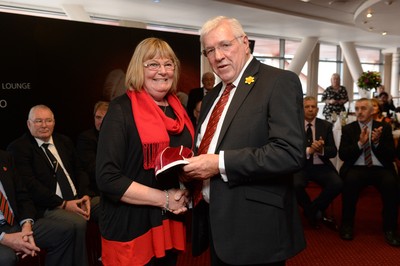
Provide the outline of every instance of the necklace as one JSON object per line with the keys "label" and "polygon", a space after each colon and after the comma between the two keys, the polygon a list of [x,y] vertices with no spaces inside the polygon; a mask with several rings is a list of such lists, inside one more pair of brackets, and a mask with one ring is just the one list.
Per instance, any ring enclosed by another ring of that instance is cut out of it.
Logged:
{"label": "necklace", "polygon": [[163,102],[159,105],[162,110],[163,110],[164,114],[166,114],[166,110],[168,105],[168,102],[164,99],[163,98]]}

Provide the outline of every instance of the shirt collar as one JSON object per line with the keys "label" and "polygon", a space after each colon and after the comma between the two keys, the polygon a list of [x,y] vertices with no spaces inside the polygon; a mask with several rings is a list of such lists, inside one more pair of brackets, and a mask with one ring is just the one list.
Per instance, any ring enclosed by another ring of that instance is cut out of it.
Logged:
{"label": "shirt collar", "polygon": [[[238,74],[238,78],[231,84],[235,85],[235,88],[237,88],[238,84],[239,84],[244,72],[250,63],[253,58],[253,57],[251,54],[249,58],[243,67],[239,75]],[[224,89],[225,88],[227,84],[223,84],[225,85]]]}
{"label": "shirt collar", "polygon": [[49,141],[45,142],[43,140],[36,138],[35,139],[39,147],[41,147],[43,143],[48,143],[54,145],[54,143],[52,137],[51,135]]}
{"label": "shirt collar", "polygon": [[367,128],[372,128],[372,124],[373,120],[371,119],[368,123],[364,124],[360,122],[358,122],[358,123],[361,129],[362,128],[365,126],[369,127]]}
{"label": "shirt collar", "polygon": [[304,123],[305,127],[306,129],[309,123],[312,124],[312,127],[315,127],[316,118],[315,118],[310,122],[309,122],[306,120],[304,120],[305,124]]}

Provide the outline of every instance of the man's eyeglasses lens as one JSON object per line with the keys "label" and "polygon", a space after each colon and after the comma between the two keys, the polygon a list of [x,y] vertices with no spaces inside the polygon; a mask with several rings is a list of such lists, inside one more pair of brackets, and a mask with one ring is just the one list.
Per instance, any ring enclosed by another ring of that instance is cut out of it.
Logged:
{"label": "man's eyeglasses lens", "polygon": [[43,123],[44,122],[46,124],[50,124],[54,122],[54,119],[37,119],[33,120],[34,121],[30,120],[36,125],[39,125]]}
{"label": "man's eyeglasses lens", "polygon": [[205,57],[210,57],[215,55],[215,50],[218,49],[225,52],[228,52],[231,48],[233,44],[233,41],[237,39],[242,37],[243,36],[239,36],[237,37],[236,37],[230,41],[223,41],[216,47],[208,48],[203,50],[202,53]]}

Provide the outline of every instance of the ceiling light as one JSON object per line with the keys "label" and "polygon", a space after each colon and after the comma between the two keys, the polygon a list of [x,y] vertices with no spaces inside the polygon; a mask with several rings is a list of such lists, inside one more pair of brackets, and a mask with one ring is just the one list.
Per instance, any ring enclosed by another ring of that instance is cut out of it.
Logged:
{"label": "ceiling light", "polygon": [[382,33],[383,36],[387,35],[387,32],[385,31],[383,32]]}
{"label": "ceiling light", "polygon": [[372,17],[372,13],[370,12],[368,12],[366,16],[367,18],[371,18]]}
{"label": "ceiling light", "polygon": [[300,0],[301,2],[305,2],[306,3],[312,1],[310,0]]}

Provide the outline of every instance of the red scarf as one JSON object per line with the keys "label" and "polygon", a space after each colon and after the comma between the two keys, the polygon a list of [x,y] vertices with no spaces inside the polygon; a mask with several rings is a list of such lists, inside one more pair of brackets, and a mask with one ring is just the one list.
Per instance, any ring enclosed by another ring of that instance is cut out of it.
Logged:
{"label": "red scarf", "polygon": [[186,125],[192,137],[192,145],[193,147],[194,129],[189,116],[176,95],[172,94],[167,94],[167,101],[172,108],[176,116],[176,120],[168,117],[159,107],[148,93],[143,88],[140,92],[127,90],[127,96],[131,99],[132,109],[136,126],[138,130],[142,145],[144,161],[144,169],[149,169],[154,168],[155,157],[165,148],[169,146],[170,139],[168,134],[180,134]]}

